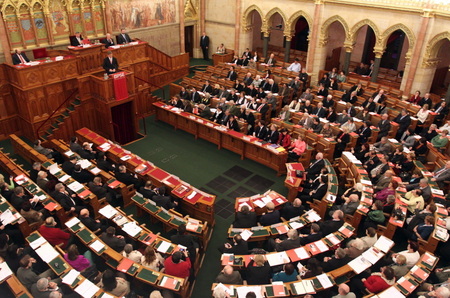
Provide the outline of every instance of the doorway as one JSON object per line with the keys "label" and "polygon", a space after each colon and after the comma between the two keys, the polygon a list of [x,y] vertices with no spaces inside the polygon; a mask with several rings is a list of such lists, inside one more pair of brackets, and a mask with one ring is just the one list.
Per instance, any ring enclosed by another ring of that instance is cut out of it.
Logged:
{"label": "doorway", "polygon": [[112,123],[114,131],[114,140],[120,144],[125,144],[135,140],[136,138],[135,120],[135,116],[133,112],[133,104],[132,100],[127,102],[113,107],[111,107],[111,111]]}
{"label": "doorway", "polygon": [[194,40],[193,42],[194,34],[194,27],[193,25],[191,26],[187,26],[186,25],[184,34],[185,38],[185,52],[188,53],[189,53],[189,57],[192,58],[193,56],[193,50]]}

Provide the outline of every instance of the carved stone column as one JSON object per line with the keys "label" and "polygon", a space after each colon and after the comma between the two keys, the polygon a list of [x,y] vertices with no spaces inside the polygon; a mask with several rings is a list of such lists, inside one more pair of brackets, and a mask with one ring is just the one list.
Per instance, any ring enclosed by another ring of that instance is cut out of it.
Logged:
{"label": "carved stone column", "polygon": [[429,9],[424,9],[422,16],[422,18],[418,36],[411,59],[410,67],[406,83],[405,82],[404,94],[410,94],[411,92],[413,82],[416,76],[416,73],[419,62],[420,57],[424,44],[425,38],[427,34],[429,21],[431,17],[433,17],[432,11]]}
{"label": "carved stone column", "polygon": [[179,1],[179,30],[180,40],[180,53],[185,53],[185,22],[184,3],[186,1]]}
{"label": "carved stone column", "polygon": [[240,51],[240,42],[241,14],[242,7],[241,2],[241,0],[236,0],[235,8],[236,7],[237,8],[235,11],[236,15],[235,16],[235,35],[234,50],[236,55],[239,55]]}
{"label": "carved stone column", "polygon": [[269,36],[269,32],[263,32],[264,35],[263,40],[263,54],[264,58],[267,58],[268,56],[268,52]]}
{"label": "carved stone column", "polygon": [[46,4],[43,8],[43,9],[45,24],[47,32],[47,36],[49,44],[49,45],[53,45],[55,44],[53,34],[52,26],[53,24],[51,20],[50,12]]}
{"label": "carved stone column", "polygon": [[350,62],[351,60],[351,55],[353,50],[353,46],[348,44],[344,44],[345,51],[345,55],[344,62],[343,70],[346,75],[348,75]]}
{"label": "carved stone column", "polygon": [[315,55],[315,52],[318,41],[318,35],[320,28],[319,23],[320,25],[322,6],[323,8],[323,0],[315,0],[315,7],[314,12],[313,23],[309,40],[308,52],[307,59],[306,68],[308,73],[314,72],[313,71],[313,63]]}
{"label": "carved stone column", "polygon": [[286,38],[285,45],[285,55],[284,62],[289,62],[290,56],[291,43],[292,37],[291,35],[287,36],[285,34],[285,40]]}
{"label": "carved stone column", "polygon": [[371,82],[376,82],[377,80],[379,70],[380,66],[381,59],[384,52],[384,50],[378,49],[374,49],[375,57],[374,64],[371,76]]}

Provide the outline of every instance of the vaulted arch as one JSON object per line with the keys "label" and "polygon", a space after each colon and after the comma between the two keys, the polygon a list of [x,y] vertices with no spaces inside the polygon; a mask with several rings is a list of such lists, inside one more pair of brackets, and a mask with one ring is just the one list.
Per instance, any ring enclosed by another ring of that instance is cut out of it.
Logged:
{"label": "vaulted arch", "polygon": [[304,17],[307,22],[309,27],[311,28],[313,24],[312,18],[310,15],[305,12],[300,10],[300,11],[295,12],[289,19],[287,23],[290,25],[290,29],[293,31],[295,31],[295,25],[300,17]]}
{"label": "vaulted arch", "polygon": [[392,26],[385,30],[381,36],[380,45],[384,48],[386,47],[387,39],[388,41],[390,35],[394,32],[398,30],[402,30],[406,35],[408,37],[409,47],[411,49],[414,47],[416,40],[414,33],[406,26],[403,24],[399,23]]}
{"label": "vaulted arch", "polygon": [[368,19],[365,19],[360,21],[353,26],[350,31],[349,37],[352,43],[355,43],[359,29],[366,25],[367,25],[372,28],[372,29],[374,32],[376,40],[375,43],[376,45],[379,41],[380,35],[379,37],[380,32],[378,28],[374,22]]}
{"label": "vaulted arch", "polygon": [[328,19],[323,23],[321,28],[320,33],[321,38],[326,38],[328,31],[330,25],[337,21],[338,22],[343,26],[346,36],[348,36],[349,32],[349,27],[347,23],[342,17],[338,15],[334,15]]}
{"label": "vaulted arch", "polygon": [[252,18],[251,18],[253,11],[256,11],[259,15],[262,21],[264,22],[264,16],[262,11],[259,7],[255,5],[252,5],[246,9],[243,14],[243,28],[247,28],[252,25]]}
{"label": "vaulted arch", "polygon": [[268,25],[270,22],[272,17],[277,13],[280,15],[283,20],[284,23],[288,22],[287,21],[287,19],[285,15],[282,11],[282,10],[277,7],[275,7],[268,12],[265,17],[265,21],[266,21]]}
{"label": "vaulted arch", "polygon": [[425,63],[430,60],[435,59],[436,59],[439,51],[440,46],[438,46],[442,41],[446,39],[450,41],[450,32],[446,31],[438,34],[433,37],[428,43],[424,56],[424,63]]}

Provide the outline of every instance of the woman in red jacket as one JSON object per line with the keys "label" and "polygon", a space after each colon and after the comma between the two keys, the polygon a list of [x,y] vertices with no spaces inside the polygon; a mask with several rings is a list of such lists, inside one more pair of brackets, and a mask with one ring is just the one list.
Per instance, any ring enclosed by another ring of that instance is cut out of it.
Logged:
{"label": "woman in red jacket", "polygon": [[390,267],[382,267],[381,269],[381,273],[372,273],[372,275],[366,279],[363,278],[362,281],[367,290],[368,290],[372,293],[379,293],[385,290],[395,283],[395,281],[394,270]]}

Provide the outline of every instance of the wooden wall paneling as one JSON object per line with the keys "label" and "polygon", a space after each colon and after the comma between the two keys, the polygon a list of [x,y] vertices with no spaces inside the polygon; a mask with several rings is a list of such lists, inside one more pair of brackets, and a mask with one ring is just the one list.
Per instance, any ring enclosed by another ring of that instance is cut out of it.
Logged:
{"label": "wooden wall paneling", "polygon": [[93,91],[92,86],[93,88],[92,83],[89,75],[87,75],[77,78],[78,88],[79,92],[78,90],[80,100],[83,101],[90,100],[92,97],[92,93]]}
{"label": "wooden wall paneling", "polygon": [[0,120],[0,140],[6,139],[8,138],[10,134],[20,134],[22,133],[19,116],[15,115],[13,115],[3,118],[3,116]]}

